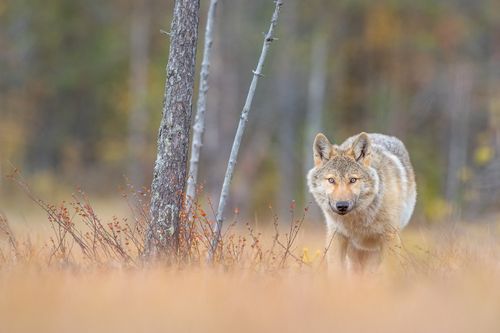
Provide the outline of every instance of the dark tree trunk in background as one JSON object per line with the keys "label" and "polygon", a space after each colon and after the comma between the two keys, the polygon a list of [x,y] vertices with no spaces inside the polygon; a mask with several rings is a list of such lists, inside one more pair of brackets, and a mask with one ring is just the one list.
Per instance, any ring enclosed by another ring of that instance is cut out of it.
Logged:
{"label": "dark tree trunk in background", "polygon": [[129,120],[128,148],[129,152],[128,175],[132,184],[140,187],[144,186],[144,153],[146,146],[146,137],[145,137],[148,120],[147,103],[147,88],[149,56],[149,47],[150,23],[151,17],[150,8],[151,4],[149,0],[139,0],[134,2],[131,21],[130,42],[130,83],[131,105]]}
{"label": "dark tree trunk in background", "polygon": [[445,109],[449,116],[449,123],[448,160],[445,189],[445,197],[452,208],[452,217],[458,219],[461,215],[460,208],[463,202],[463,183],[461,176],[467,166],[467,157],[469,122],[469,114],[472,106],[473,73],[471,68],[465,64],[456,64],[449,67],[447,74],[447,84],[444,86],[448,88],[444,103]]}
{"label": "dark tree trunk in background", "polygon": [[158,138],[158,147],[151,190],[151,221],[146,238],[146,256],[175,253],[178,244],[179,226],[180,215],[182,210],[187,171],[187,166],[191,120],[193,91],[195,75],[195,64],[199,15],[199,0],[176,0],[170,34],[171,38],[162,116]]}
{"label": "dark tree trunk in background", "polygon": [[[325,106],[325,96],[327,76],[327,59],[328,53],[326,36],[318,34],[313,40],[311,50],[310,69],[310,73],[308,85],[308,93],[307,110],[305,126],[304,150],[303,155],[304,159],[303,164],[304,168],[302,177],[305,182],[305,176],[314,165],[311,151],[314,138],[317,133],[323,131],[322,124],[323,111]],[[307,184],[304,184],[304,204],[307,205],[314,200],[309,192]]]}
{"label": "dark tree trunk in background", "polygon": [[[278,197],[278,207],[280,216],[289,216],[291,202],[296,199],[297,191],[297,182],[293,180],[298,178],[298,158],[297,149],[299,136],[297,134],[298,118],[300,115],[298,95],[299,88],[297,79],[298,75],[297,66],[298,62],[292,50],[293,43],[288,43],[284,45],[288,49],[283,52],[280,61],[280,74],[278,80],[277,94],[280,117],[278,128],[279,154],[278,160],[280,179],[280,189]],[[297,2],[290,2],[283,16],[284,23],[283,34],[287,36],[297,36]],[[285,222],[289,222],[289,218],[285,218]]]}

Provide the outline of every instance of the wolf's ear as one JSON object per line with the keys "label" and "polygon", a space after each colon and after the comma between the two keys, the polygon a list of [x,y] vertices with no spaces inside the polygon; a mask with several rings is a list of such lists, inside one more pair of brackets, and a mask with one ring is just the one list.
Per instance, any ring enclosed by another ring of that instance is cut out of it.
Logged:
{"label": "wolf's ear", "polygon": [[332,145],[324,134],[318,133],[315,138],[313,146],[313,153],[315,168],[320,166],[331,158],[332,152]]}
{"label": "wolf's ear", "polygon": [[371,149],[371,142],[366,132],[361,132],[358,136],[354,141],[351,148],[350,153],[356,161],[362,162],[364,165],[368,166],[371,161],[370,157]]}

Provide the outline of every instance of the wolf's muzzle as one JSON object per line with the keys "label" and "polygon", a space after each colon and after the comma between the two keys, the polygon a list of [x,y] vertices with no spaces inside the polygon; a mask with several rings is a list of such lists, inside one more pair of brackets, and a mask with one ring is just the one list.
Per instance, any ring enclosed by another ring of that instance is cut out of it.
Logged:
{"label": "wolf's muzzle", "polygon": [[352,207],[350,202],[348,201],[339,201],[334,204],[334,206],[330,201],[329,204],[330,206],[333,211],[340,215],[344,215],[348,213],[351,209]]}
{"label": "wolf's muzzle", "polygon": [[348,211],[349,207],[349,202],[345,201],[340,201],[336,203],[336,209],[337,209],[339,213],[346,213]]}

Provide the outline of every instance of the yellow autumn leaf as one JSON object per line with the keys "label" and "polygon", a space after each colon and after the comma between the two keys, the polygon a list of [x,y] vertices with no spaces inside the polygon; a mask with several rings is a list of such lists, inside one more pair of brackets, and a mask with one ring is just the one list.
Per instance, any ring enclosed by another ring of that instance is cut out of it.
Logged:
{"label": "yellow autumn leaf", "polygon": [[311,263],[312,261],[309,254],[309,249],[306,247],[303,248],[302,261],[305,263]]}
{"label": "yellow autumn leaf", "polygon": [[486,165],[489,162],[493,159],[493,154],[494,156],[493,150],[490,146],[486,145],[482,145],[478,147],[477,147],[474,153],[474,160],[477,165],[482,166]]}

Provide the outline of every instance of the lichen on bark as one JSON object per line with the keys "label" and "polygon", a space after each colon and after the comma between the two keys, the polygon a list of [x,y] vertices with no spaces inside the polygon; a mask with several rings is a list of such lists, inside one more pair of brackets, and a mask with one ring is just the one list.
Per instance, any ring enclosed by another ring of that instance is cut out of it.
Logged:
{"label": "lichen on bark", "polygon": [[169,54],[161,123],[158,138],[158,147],[151,189],[151,206],[150,211],[151,221],[147,231],[145,252],[146,256],[168,255],[177,251],[179,231],[179,221],[183,207],[183,201],[187,172],[187,166],[192,108],[192,100],[194,85],[196,52],[198,35],[199,7],[199,0],[176,0],[170,34],[171,39]]}

